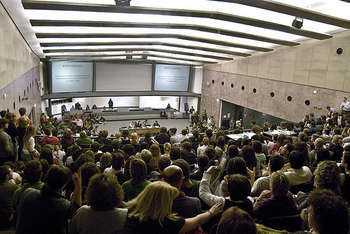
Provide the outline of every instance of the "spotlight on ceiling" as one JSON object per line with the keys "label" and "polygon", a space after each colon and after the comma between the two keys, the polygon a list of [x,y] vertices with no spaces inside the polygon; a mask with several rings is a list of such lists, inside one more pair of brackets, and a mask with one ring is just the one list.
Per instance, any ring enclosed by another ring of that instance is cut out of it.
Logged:
{"label": "spotlight on ceiling", "polygon": [[292,24],[292,26],[296,28],[301,29],[303,25],[303,19],[301,18],[296,17],[293,21]]}
{"label": "spotlight on ceiling", "polygon": [[130,7],[130,4],[131,0],[115,0],[116,6],[119,7],[119,6],[122,7]]}

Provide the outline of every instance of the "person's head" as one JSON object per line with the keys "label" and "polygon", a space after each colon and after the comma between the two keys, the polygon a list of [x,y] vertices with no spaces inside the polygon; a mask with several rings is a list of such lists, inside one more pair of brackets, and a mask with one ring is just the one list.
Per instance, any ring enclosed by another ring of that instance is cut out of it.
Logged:
{"label": "person's head", "polygon": [[30,137],[34,137],[36,133],[36,128],[34,126],[30,125],[26,128],[25,137],[24,135],[24,140],[28,140]]}
{"label": "person's head", "polygon": [[331,190],[335,193],[339,194],[340,192],[341,183],[340,176],[340,172],[336,162],[328,160],[324,161],[323,161],[318,164],[316,169],[314,172],[314,187],[317,189],[327,189]]}
{"label": "person's head", "polygon": [[115,175],[108,175],[99,173],[93,176],[90,181],[86,193],[87,203],[93,210],[98,211],[108,211],[120,206],[124,198],[124,194],[122,189]]}
{"label": "person's head", "polygon": [[142,159],[136,158],[132,160],[131,159],[129,168],[130,172],[130,175],[134,184],[138,184],[142,182],[146,179],[147,175],[147,168],[146,164]]}
{"label": "person's head", "polygon": [[162,223],[165,218],[171,216],[173,200],[177,197],[179,193],[178,189],[165,182],[161,181],[157,181],[150,184],[134,199],[127,203],[127,206],[131,212],[130,212],[129,216],[137,218],[141,221],[151,220],[156,221]]}
{"label": "person's head", "polygon": [[192,146],[191,142],[187,141],[184,141],[181,145],[182,150],[186,152],[191,152],[192,148]]}
{"label": "person's head", "polygon": [[19,112],[20,116],[24,116],[26,113],[26,108],[22,107],[20,109],[19,107]]}
{"label": "person's head", "polygon": [[230,145],[228,148],[227,155],[230,157],[228,158],[233,158],[239,156],[239,152],[237,146],[235,145]]}
{"label": "person's head", "polygon": [[61,190],[70,180],[71,178],[71,173],[69,169],[65,167],[54,165],[52,165],[49,169],[45,177],[45,186],[52,190],[57,191]]}
{"label": "person's head", "polygon": [[208,157],[210,161],[213,160],[215,160],[216,156],[216,152],[214,148],[212,146],[208,146],[205,151],[204,154]]}
{"label": "person's head", "polygon": [[302,168],[302,167],[304,164],[304,158],[302,154],[298,151],[292,151],[289,155],[289,163],[290,161],[291,168],[298,169]]}
{"label": "person's head", "polygon": [[182,170],[179,166],[173,165],[166,167],[163,172],[163,177],[164,181],[177,188],[180,189],[183,183],[184,177]]}
{"label": "person's head", "polygon": [[189,180],[190,174],[190,166],[188,162],[183,159],[177,159],[179,160],[175,160],[172,165],[176,165],[176,166],[180,167],[183,173],[185,181]]}
{"label": "person's head", "polygon": [[171,165],[171,161],[170,158],[166,157],[161,157],[158,162],[158,168],[160,172],[164,172],[162,171],[167,167]]}
{"label": "person's head", "polygon": [[50,136],[52,133],[52,128],[48,127],[44,128],[44,133],[46,136]]}
{"label": "person's head", "polygon": [[166,134],[167,132],[167,128],[165,127],[161,127],[160,129],[160,133]]}
{"label": "person's head", "polygon": [[50,145],[44,145],[42,148],[41,152],[40,153],[40,159],[46,159],[47,161],[50,165],[54,163],[53,160],[53,147]]}
{"label": "person's head", "polygon": [[95,163],[91,162],[85,162],[85,163],[81,165],[79,169],[81,174],[82,184],[83,187],[87,187],[91,177],[96,174],[101,172],[100,171],[100,170]]}
{"label": "person's head", "polygon": [[341,135],[334,135],[332,139],[332,144],[333,144],[341,146],[343,145],[343,139]]}
{"label": "person's head", "polygon": [[10,178],[10,167],[7,165],[4,165],[0,166],[0,183],[3,183],[9,180]]}
{"label": "person's head", "polygon": [[10,123],[15,123],[16,121],[16,115],[14,113],[8,112],[7,112],[5,116],[5,117],[9,122]]}
{"label": "person's head", "polygon": [[200,132],[199,129],[194,129],[192,132],[193,136],[196,138],[198,138],[200,136]]}
{"label": "person's head", "polygon": [[231,200],[234,201],[240,201],[244,200],[250,195],[251,189],[250,181],[249,181],[248,177],[240,174],[232,174],[234,175],[230,175],[228,179],[228,191],[230,195]]}
{"label": "person's head", "polygon": [[163,147],[164,147],[164,152],[168,154],[169,154],[171,149],[171,145],[168,141],[167,143],[165,143]]}
{"label": "person's head", "polygon": [[257,166],[257,161],[253,147],[246,145],[242,147],[242,153],[243,159],[244,159],[246,163],[248,168],[252,169]]}
{"label": "person's head", "polygon": [[91,146],[91,150],[95,153],[97,153],[101,147],[101,145],[97,142],[93,142]]}
{"label": "person's head", "polygon": [[341,234],[348,233],[349,227],[349,216],[347,206],[345,202],[341,197],[337,196],[329,190],[316,190],[311,192],[308,199],[308,220],[310,225],[314,231],[318,234],[330,234],[328,233],[337,234]]}
{"label": "person's head", "polygon": [[217,140],[217,146],[221,148],[222,149],[224,149],[226,141],[225,137],[223,136],[219,136]]}
{"label": "person's head", "polygon": [[212,129],[206,129],[205,133],[206,135],[209,139],[213,136],[213,132]]}
{"label": "person's head", "polygon": [[112,168],[116,170],[120,170],[124,165],[124,155],[121,151],[117,151],[117,152],[112,153]]}
{"label": "person's head", "polygon": [[208,166],[209,162],[209,158],[205,155],[202,155],[197,158],[198,164],[199,169],[202,171],[206,170]]}
{"label": "person's head", "polygon": [[161,152],[160,147],[156,144],[152,144],[150,147],[149,151],[151,152],[152,156],[150,163],[150,164],[153,168],[157,168],[158,166],[158,162],[161,157]]}
{"label": "person's head", "polygon": [[218,224],[216,234],[256,234],[257,230],[256,225],[252,217],[245,211],[237,207],[231,207],[225,211],[222,215],[220,220]]}
{"label": "person's head", "polygon": [[136,143],[138,140],[138,134],[135,132],[134,132],[130,134],[130,137],[131,141]]}
{"label": "person's head", "polygon": [[208,137],[204,137],[202,141],[202,144],[206,146],[208,146],[209,142],[209,138]]}
{"label": "person's head", "polygon": [[100,165],[101,171],[105,171],[103,170],[106,169],[106,168],[111,166],[112,158],[112,157],[111,153],[103,153],[101,156],[100,161]]}
{"label": "person's head", "polygon": [[129,157],[135,154],[135,147],[131,144],[125,144],[122,148],[122,149],[126,155],[126,157]]}
{"label": "person's head", "polygon": [[37,160],[30,160],[32,161],[28,161],[25,165],[24,172],[24,180],[29,183],[35,183],[39,181],[40,181],[43,172],[41,163]]}
{"label": "person's head", "polygon": [[170,153],[170,157],[171,161],[176,161],[174,160],[180,159],[181,152],[179,147],[174,146],[173,148],[172,146]]}
{"label": "person's head", "polygon": [[0,129],[7,129],[8,127],[8,120],[4,118],[0,118]]}
{"label": "person's head", "polygon": [[187,129],[183,129],[181,132],[182,135],[185,136],[188,134],[188,130]]}
{"label": "person's head", "polygon": [[252,146],[254,150],[255,153],[260,153],[258,154],[262,153],[262,146],[261,142],[257,141],[252,141]]}
{"label": "person's head", "polygon": [[83,138],[87,137],[86,131],[81,131],[80,133],[80,137]]}
{"label": "person's head", "polygon": [[286,175],[281,172],[274,172],[271,177],[270,188],[274,197],[278,198],[286,196],[288,192],[290,185],[290,184],[286,176]]}
{"label": "person's head", "polygon": [[282,169],[284,165],[284,158],[282,156],[278,155],[273,155],[275,156],[271,156],[269,162],[268,166],[269,168],[270,173],[272,173],[278,171]]}
{"label": "person's head", "polygon": [[246,176],[248,175],[246,167],[247,169],[246,163],[243,158],[239,157],[235,157],[235,158],[230,159],[227,166],[227,173],[228,175],[239,174]]}
{"label": "person's head", "polygon": [[323,139],[321,138],[317,138],[314,142],[315,149],[321,149],[324,145],[325,143]]}

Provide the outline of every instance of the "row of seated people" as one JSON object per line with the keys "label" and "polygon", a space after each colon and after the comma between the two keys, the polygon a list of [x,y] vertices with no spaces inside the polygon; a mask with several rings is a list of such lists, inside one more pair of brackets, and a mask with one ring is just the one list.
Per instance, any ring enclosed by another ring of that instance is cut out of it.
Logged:
{"label": "row of seated people", "polygon": [[[257,134],[252,140],[246,139],[238,141],[229,140],[223,132],[208,131],[202,140],[196,130],[190,138],[184,130],[181,134],[170,136],[165,128],[147,143],[147,137],[140,139],[137,134],[117,133],[112,143],[105,131],[100,137],[88,144],[81,144],[81,138],[90,139],[82,133],[80,139],[69,144],[62,138],[55,137],[50,133],[39,141],[34,142],[35,148],[27,159],[11,162],[11,144],[6,132],[8,121],[0,118],[1,151],[10,157],[4,157],[0,171],[0,179],[1,227],[6,228],[14,226],[16,233],[179,233],[187,232],[208,233],[281,233],[300,231],[318,233],[347,233],[349,228],[348,214],[350,161],[350,148],[342,142],[348,137],[335,134],[337,129],[332,129],[326,137],[322,131],[311,136],[308,131],[299,133],[298,139],[282,135],[276,137],[275,141],[268,141]],[[78,145],[89,146],[83,148]]]}

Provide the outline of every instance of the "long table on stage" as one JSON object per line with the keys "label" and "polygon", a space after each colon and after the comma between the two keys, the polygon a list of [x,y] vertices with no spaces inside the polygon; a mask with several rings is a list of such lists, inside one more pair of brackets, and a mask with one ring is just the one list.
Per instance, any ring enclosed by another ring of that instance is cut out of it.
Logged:
{"label": "long table on stage", "polygon": [[271,131],[267,131],[262,133],[264,134],[271,137],[275,135],[279,135],[283,134],[287,136],[295,136],[298,134],[294,131],[284,130],[275,130]]}
{"label": "long table on stage", "polygon": [[156,134],[160,132],[160,128],[158,127],[153,127],[137,128],[131,128],[123,127],[119,129],[119,131],[128,130],[130,132],[135,132],[139,135],[144,135],[146,133]]}
{"label": "long table on stage", "polygon": [[256,134],[252,132],[243,132],[245,133],[235,134],[230,134],[226,136],[233,140],[236,140],[245,138],[252,139],[250,138]]}

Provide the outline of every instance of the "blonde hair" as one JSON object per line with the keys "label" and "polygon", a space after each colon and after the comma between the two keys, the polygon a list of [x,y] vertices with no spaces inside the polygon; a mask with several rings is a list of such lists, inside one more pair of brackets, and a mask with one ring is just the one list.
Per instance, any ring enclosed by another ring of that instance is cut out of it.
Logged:
{"label": "blonde hair", "polygon": [[167,143],[164,144],[164,150],[167,154],[168,153],[171,151],[171,144],[167,142]]}
{"label": "blonde hair", "polygon": [[23,138],[23,144],[27,147],[28,147],[29,141],[29,139],[35,135],[35,127],[31,126],[29,126],[26,128],[26,132]]}
{"label": "blonde hair", "polygon": [[134,132],[130,134],[130,139],[132,143],[138,143],[138,134],[135,132]]}
{"label": "blonde hair", "polygon": [[161,153],[160,148],[157,144],[152,144],[150,147],[149,151],[151,152],[152,156],[151,160],[150,161],[150,166],[154,167],[152,168],[157,168],[158,166],[158,162],[161,157]]}
{"label": "blonde hair", "polygon": [[121,132],[117,131],[115,134],[116,139],[119,139],[121,136]]}
{"label": "blonde hair", "polygon": [[161,225],[166,217],[172,220],[176,220],[177,218],[176,214],[171,213],[172,209],[173,200],[177,197],[179,193],[178,189],[165,182],[161,181],[157,181],[150,184],[135,198],[127,203],[128,210],[132,210],[129,215],[131,217],[137,217],[141,222],[149,220],[158,221]]}
{"label": "blonde hair", "polygon": [[332,143],[336,145],[341,145],[342,147],[343,143],[343,139],[341,135],[334,135],[332,139]]}

